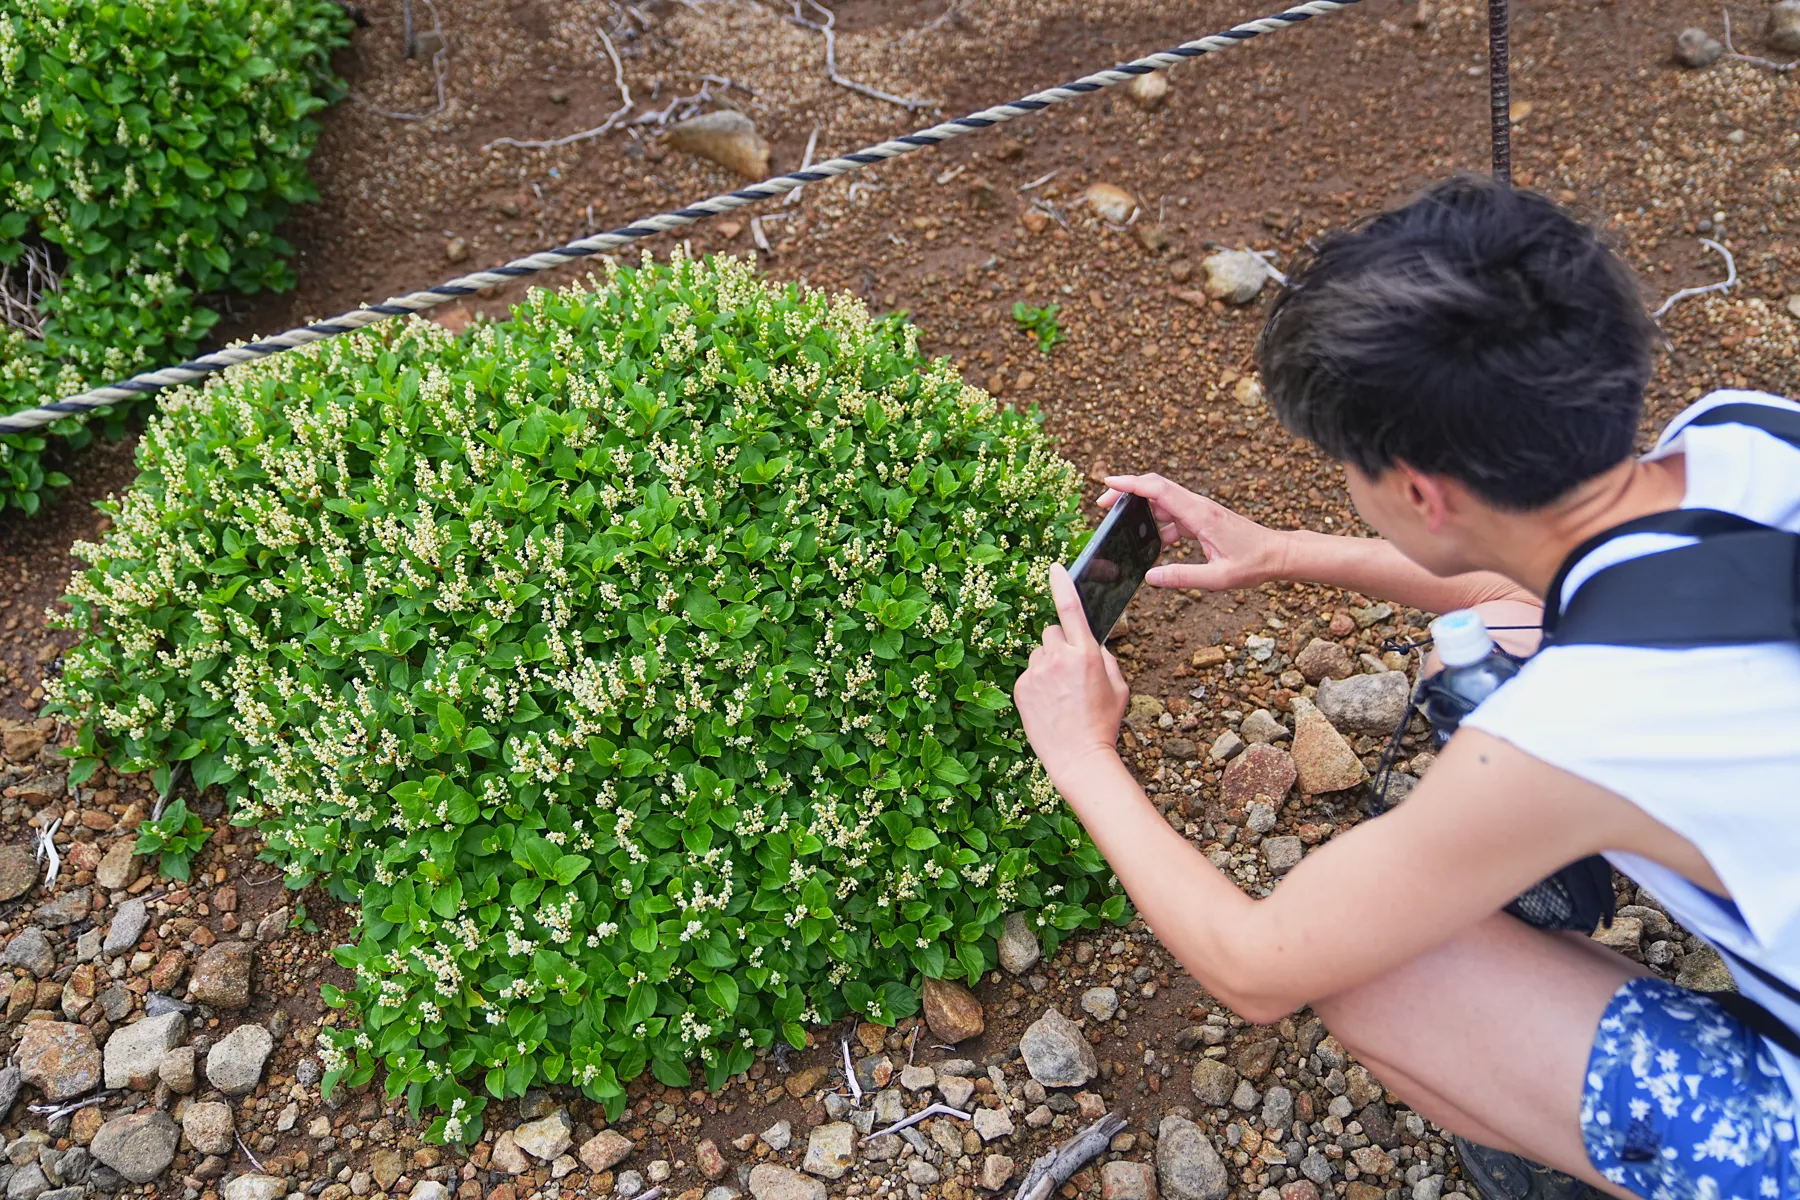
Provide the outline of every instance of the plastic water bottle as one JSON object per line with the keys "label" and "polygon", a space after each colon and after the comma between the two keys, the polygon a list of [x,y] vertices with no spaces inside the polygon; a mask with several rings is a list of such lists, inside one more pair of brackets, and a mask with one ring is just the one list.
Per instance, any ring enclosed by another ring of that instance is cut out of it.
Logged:
{"label": "plastic water bottle", "polygon": [[1439,674],[1424,682],[1422,706],[1439,748],[1446,744],[1462,719],[1520,669],[1520,663],[1496,647],[1480,615],[1472,610],[1458,610],[1442,615],[1431,623],[1430,630],[1439,657],[1444,666]]}

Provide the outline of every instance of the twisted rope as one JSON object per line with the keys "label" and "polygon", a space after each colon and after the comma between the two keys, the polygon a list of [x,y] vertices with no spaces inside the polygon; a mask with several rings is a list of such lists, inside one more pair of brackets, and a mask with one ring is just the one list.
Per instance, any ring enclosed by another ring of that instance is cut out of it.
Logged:
{"label": "twisted rope", "polygon": [[1024,116],[1185,61],[1234,48],[1249,40],[1356,4],[1360,0],[1308,0],[1287,10],[1027,96],[799,170],[497,266],[248,344],[228,347],[172,367],[141,373],[121,382],[85,391],[42,406],[0,417],[0,434],[22,433],[65,417],[111,406],[171,386],[187,383],[234,365],[349,332],[389,318],[419,312],[516,279],[554,268],[815,183]]}

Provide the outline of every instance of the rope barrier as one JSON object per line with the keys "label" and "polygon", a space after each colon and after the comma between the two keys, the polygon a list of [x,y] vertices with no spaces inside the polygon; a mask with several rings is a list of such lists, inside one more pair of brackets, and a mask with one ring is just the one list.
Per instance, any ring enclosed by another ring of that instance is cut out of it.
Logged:
{"label": "rope barrier", "polygon": [[491,268],[465,275],[425,290],[396,297],[252,343],[229,347],[172,367],[141,373],[121,382],[92,389],[35,408],[0,417],[0,434],[22,433],[72,415],[90,412],[200,378],[234,365],[359,329],[389,318],[417,312],[627,244],[639,238],[665,232],[870,165],[1006,122],[1186,61],[1233,48],[1249,40],[1356,4],[1360,0],[1308,0],[1287,10],[1027,96],[799,170]]}

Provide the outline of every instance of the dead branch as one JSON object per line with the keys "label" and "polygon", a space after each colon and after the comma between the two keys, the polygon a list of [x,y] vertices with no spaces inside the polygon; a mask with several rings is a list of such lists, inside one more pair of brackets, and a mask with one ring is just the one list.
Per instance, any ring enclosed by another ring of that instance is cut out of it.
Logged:
{"label": "dead branch", "polygon": [[1736,51],[1732,42],[1731,21],[1728,9],[1722,8],[1726,57],[1782,73],[1794,71],[1800,64],[1800,58],[1784,64],[1761,57],[1743,54]]}
{"label": "dead branch", "polygon": [[[812,157],[816,147],[819,130],[815,125],[810,135],[799,170],[804,172],[812,165]],[[793,205],[799,200],[801,192],[805,189],[803,185],[794,189],[783,201],[784,205]]]}
{"label": "dead branch", "polygon": [[[835,13],[817,0],[792,0],[793,13],[787,18],[796,24],[822,34],[825,40],[827,77],[831,82],[870,98],[898,105],[912,111],[938,107],[938,101],[898,96],[849,79],[839,73],[835,57]],[[806,19],[803,15],[802,4],[811,6],[826,17],[823,24]]]}
{"label": "dead branch", "polygon": [[939,28],[956,15],[960,0],[951,0],[944,12],[932,20],[901,35],[888,44],[892,45],[903,45],[916,38]]}
{"label": "dead branch", "polygon": [[1654,319],[1660,319],[1674,304],[1683,299],[1716,291],[1724,292],[1736,284],[1737,276],[1733,255],[1722,245],[1711,239],[1701,238],[1701,244],[1721,254],[1726,260],[1727,276],[1725,280],[1707,285],[1681,289],[1669,297],[1652,315]]}
{"label": "dead branch", "polygon": [[1045,1200],[1089,1161],[1106,1150],[1113,1136],[1125,1127],[1126,1121],[1117,1114],[1109,1112],[1097,1121],[1033,1162],[1021,1184],[1014,1200]]}
{"label": "dead branch", "polygon": [[42,338],[44,330],[44,316],[39,310],[39,305],[44,296],[60,291],[60,282],[48,247],[33,243],[26,243],[19,263],[0,268],[0,323],[20,331],[33,338]]}
{"label": "dead branch", "polygon": [[622,98],[622,104],[598,126],[560,138],[547,140],[522,140],[509,137],[498,138],[482,147],[484,152],[500,145],[508,145],[520,148],[539,149],[554,148],[601,136],[621,126],[634,104],[619,55],[610,37],[604,28],[597,27],[596,31],[613,66],[616,86]]}
{"label": "dead branch", "polygon": [[[383,108],[357,93],[353,93],[351,97],[381,116],[397,120],[416,121],[426,120],[443,112],[447,104],[446,87],[448,67],[448,43],[443,33],[439,16],[434,0],[425,0],[432,16],[433,31],[437,36],[437,48],[432,57],[436,103],[430,111],[414,113],[395,112]],[[410,6],[405,9],[405,57],[412,58],[414,41]]]}
{"label": "dead branch", "polygon": [[701,89],[695,94],[674,97],[664,109],[651,111],[641,115],[631,122],[632,126],[654,125],[660,128],[666,126],[671,119],[684,120],[694,115],[704,106],[714,99],[711,87],[717,85],[726,90],[737,89],[754,98],[755,93],[752,88],[728,78],[708,74],[700,76],[702,83]]}

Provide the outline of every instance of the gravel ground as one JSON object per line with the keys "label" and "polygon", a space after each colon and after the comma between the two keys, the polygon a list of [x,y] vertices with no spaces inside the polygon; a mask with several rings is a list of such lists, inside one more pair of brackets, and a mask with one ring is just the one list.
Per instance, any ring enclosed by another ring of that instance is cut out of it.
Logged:
{"label": "gravel ground", "polygon": [[[1012,1188],[1033,1158],[1109,1107],[1127,1121],[1107,1152],[1062,1188],[1064,1197],[1427,1200],[1466,1189],[1441,1136],[1382,1090],[1304,1011],[1269,1028],[1244,1025],[1201,992],[1140,926],[1072,940],[1043,961],[1015,933],[1009,963],[975,991],[985,1028],[948,1051],[949,1009],[930,1028],[854,1031],[865,1103],[847,1105],[837,1030],[818,1030],[815,1049],[761,1062],[716,1096],[641,1081],[619,1123],[556,1093],[490,1109],[489,1134],[466,1154],[421,1145],[417,1126],[376,1088],[320,1100],[313,1045],[331,944],[352,935],[354,915],[318,895],[285,894],[246,830],[213,838],[187,887],[146,876],[125,849],[154,800],[143,780],[102,775],[70,791],[53,752],[73,732],[34,715],[66,635],[45,632],[41,615],[106,517],[89,504],[130,481],[129,445],[94,449],[66,467],[77,481],[45,518],[0,527],[0,932],[5,944],[3,1045],[24,1078],[1,1073],[8,1200],[136,1192],[194,1200],[368,1196],[494,1200],[620,1195],[659,1185],[681,1200],[820,1200],[829,1195],[963,1198]],[[1371,3],[1175,72],[1154,111],[1105,95],[825,186],[761,213],[768,271],[907,311],[971,378],[1012,402],[1039,405],[1067,455],[1091,474],[1156,468],[1274,525],[1359,531],[1335,471],[1272,425],[1249,372],[1259,309],[1209,299],[1205,259],[1219,249],[1256,248],[1283,266],[1313,237],[1485,158],[1484,16],[1478,5]],[[647,4],[618,27],[605,4],[482,1],[440,6],[449,47],[445,110],[422,122],[377,113],[432,107],[431,66],[401,58],[397,0],[378,0],[340,66],[362,98],[331,111],[315,167],[324,200],[294,220],[301,290],[239,307],[228,326],[236,337],[342,309],[732,186],[723,169],[661,144],[653,123],[550,151],[482,147],[498,136],[547,139],[598,125],[620,102],[597,28],[610,30],[640,116],[708,86],[755,122],[780,170],[797,165],[815,128],[819,157],[915,127],[923,118],[826,81],[820,36],[749,0]],[[1719,20],[1707,3],[1515,3],[1517,176],[1603,223],[1642,278],[1649,300],[1723,276],[1699,236],[1719,237],[1735,254],[1740,286],[1674,307],[1644,438],[1693,397],[1727,384],[1800,394],[1800,201],[1796,79],[1728,60],[1691,72],[1668,59],[1675,33]],[[1310,848],[1363,816],[1380,742],[1365,713],[1394,694],[1380,675],[1417,666],[1383,645],[1417,635],[1426,618],[1330,589],[1273,586],[1235,597],[1174,593],[1140,597],[1117,647],[1135,694],[1125,754],[1169,819],[1247,888],[1264,892]],[[1245,1],[962,0],[945,20],[938,2],[859,0],[838,7],[839,69],[857,81],[966,112],[1261,12]],[[1717,987],[1723,967],[1623,882],[1623,918],[1601,940],[1681,981]],[[861,1132],[930,1098],[965,1103],[978,1119],[933,1118],[908,1137],[860,1143]],[[1013,327],[1011,306],[1056,303],[1067,341],[1045,355]],[[757,233],[744,218],[692,230],[692,250],[752,253]],[[1083,198],[1096,183],[1125,190],[1136,221],[1114,229]],[[44,888],[28,846],[59,816],[57,885]],[[26,1107],[111,1083],[102,1103],[51,1119]],[[1737,7],[1738,48],[1760,52],[1761,3]],[[452,325],[504,311],[516,288],[441,317]],[[1417,731],[1401,755],[1401,790],[1430,766]],[[1305,794],[1334,771],[1348,789]]]}

